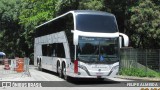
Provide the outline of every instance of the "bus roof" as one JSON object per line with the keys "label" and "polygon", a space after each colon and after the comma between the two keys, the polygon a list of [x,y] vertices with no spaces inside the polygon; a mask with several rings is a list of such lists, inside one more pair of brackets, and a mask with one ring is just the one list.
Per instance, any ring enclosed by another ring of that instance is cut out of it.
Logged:
{"label": "bus roof", "polygon": [[38,28],[51,22],[66,15],[71,14],[75,15],[80,14],[92,14],[99,15],[112,16],[114,17],[114,15],[110,13],[101,11],[89,10],[72,10],[74,11],[70,11],[63,14],[48,21],[37,26],[35,27]]}
{"label": "bus roof", "polygon": [[101,11],[89,10],[74,10],[73,12],[76,14],[94,14],[101,15],[114,16],[113,14],[107,12]]}

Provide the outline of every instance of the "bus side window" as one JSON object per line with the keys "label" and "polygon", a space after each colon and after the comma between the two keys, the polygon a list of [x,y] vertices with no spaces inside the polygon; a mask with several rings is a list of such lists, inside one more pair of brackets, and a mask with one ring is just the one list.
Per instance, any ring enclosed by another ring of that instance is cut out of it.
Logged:
{"label": "bus side window", "polygon": [[55,57],[55,49],[53,49],[53,51],[52,56]]}
{"label": "bus side window", "polygon": [[50,55],[51,57],[55,57],[56,56],[55,53],[55,44],[50,44]]}
{"label": "bus side window", "polygon": [[65,53],[63,43],[57,43],[57,50],[56,48],[57,52],[56,50],[57,53],[57,57],[65,58]]}
{"label": "bus side window", "polygon": [[48,51],[47,50],[47,45],[45,44],[43,45],[42,46],[42,54],[43,56],[47,56]]}

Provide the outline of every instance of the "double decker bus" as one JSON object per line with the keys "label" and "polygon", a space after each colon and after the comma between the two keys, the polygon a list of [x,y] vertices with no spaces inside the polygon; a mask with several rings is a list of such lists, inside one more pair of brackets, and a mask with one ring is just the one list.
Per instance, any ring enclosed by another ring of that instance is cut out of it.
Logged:
{"label": "double decker bus", "polygon": [[116,19],[114,15],[109,13],[100,11],[82,10],[73,10],[75,11],[70,11],[55,18],[40,25],[36,27],[35,39],[34,48],[34,65],[38,66],[39,71],[40,70],[45,69],[58,73],[59,77],[61,77],[67,80],[68,80],[68,77],[83,78],[93,78],[102,79],[111,77],[115,77],[118,73],[119,69],[119,64],[120,58],[119,51],[120,47],[124,46],[128,46],[129,41],[128,36],[124,34],[119,32]]}

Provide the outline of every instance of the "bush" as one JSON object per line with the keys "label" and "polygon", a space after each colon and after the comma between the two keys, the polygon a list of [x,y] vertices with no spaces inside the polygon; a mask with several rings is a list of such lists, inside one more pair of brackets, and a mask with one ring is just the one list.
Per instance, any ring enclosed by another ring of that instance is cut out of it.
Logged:
{"label": "bush", "polygon": [[122,68],[120,71],[120,75],[134,76],[143,77],[160,77],[160,73],[159,73],[152,71],[147,71],[147,73],[145,69],[135,68]]}

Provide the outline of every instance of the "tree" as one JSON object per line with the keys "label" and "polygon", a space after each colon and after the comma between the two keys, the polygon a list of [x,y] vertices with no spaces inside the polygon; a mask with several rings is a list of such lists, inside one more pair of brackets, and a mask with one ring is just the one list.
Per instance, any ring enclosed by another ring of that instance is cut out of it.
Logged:
{"label": "tree", "polygon": [[15,53],[20,54],[22,53],[22,47],[20,46],[22,41],[24,41],[22,36],[21,35],[22,30],[19,24],[18,25],[19,20],[18,18],[20,10],[19,12],[19,9],[21,4],[20,0],[1,0],[0,3],[0,26],[1,24],[0,29],[0,49],[5,52],[8,56],[10,55],[14,55]]}
{"label": "tree", "polygon": [[71,10],[77,10],[79,5],[79,1],[81,0],[58,0],[56,4],[55,12],[56,10],[56,16],[60,15],[67,12]]}
{"label": "tree", "polygon": [[62,14],[71,10],[102,10],[104,8],[104,4],[103,1],[105,0],[62,0],[64,1],[60,0],[56,3],[56,10],[57,14],[55,15],[59,15]]}
{"label": "tree", "polygon": [[130,23],[130,32],[132,32],[131,37],[131,41],[133,46],[139,48],[159,48],[160,44],[160,7],[158,6],[150,0],[140,0],[137,6],[132,7],[131,10],[132,15],[130,21],[131,25]]}
{"label": "tree", "polygon": [[52,19],[55,15],[55,2],[56,4],[57,0],[38,0],[40,1],[36,0],[22,0],[23,2],[22,9],[21,7],[20,17],[19,15],[20,22],[19,22],[21,26],[24,30],[23,35],[24,36],[26,41],[24,42],[27,43],[28,49],[26,53],[33,53],[34,35],[35,30],[36,26],[37,26],[43,23],[48,20]]}
{"label": "tree", "polygon": [[[84,8],[88,9],[88,7],[86,6],[90,5],[90,8],[94,9],[95,8],[95,4],[99,3],[96,9],[101,9],[99,8],[103,7],[101,3],[102,0],[97,1],[95,0],[92,3],[92,0],[88,0],[87,2],[84,0],[52,0],[39,0],[41,1],[33,0],[22,0],[23,4],[22,5],[20,14],[19,19],[20,19],[20,23],[22,27],[25,30],[23,34],[26,40],[26,42],[28,45],[29,49],[33,50],[34,32],[36,26],[41,24],[42,23],[55,17],[58,15],[62,15],[61,14],[71,10],[75,10],[79,8],[84,9]],[[85,2],[84,4],[81,2]],[[83,6],[78,6],[81,5]],[[89,4],[93,4],[91,5]]]}
{"label": "tree", "polygon": [[79,5],[79,7],[77,8],[82,9],[95,10],[102,10],[104,7],[104,0],[80,0]]}

